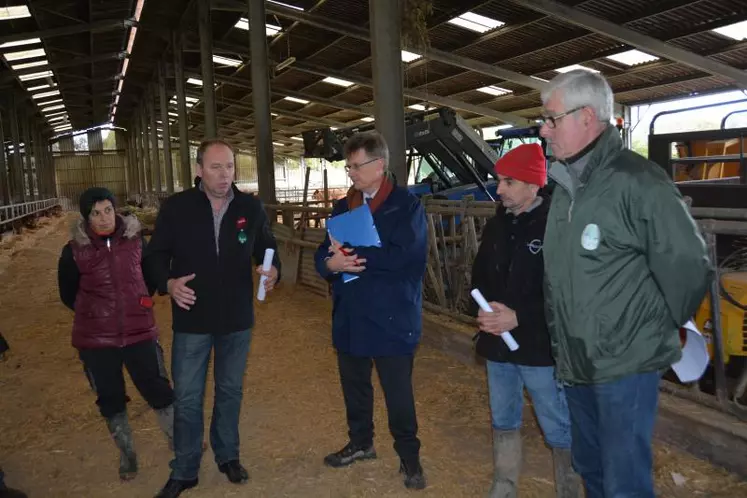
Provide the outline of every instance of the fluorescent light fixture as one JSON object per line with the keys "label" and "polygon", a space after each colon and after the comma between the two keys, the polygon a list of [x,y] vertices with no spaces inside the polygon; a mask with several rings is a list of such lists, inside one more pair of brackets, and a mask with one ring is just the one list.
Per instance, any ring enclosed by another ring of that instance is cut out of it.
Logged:
{"label": "fluorescent light fixture", "polygon": [[747,40],[747,20],[741,22],[715,29],[713,31],[723,36],[739,41],[743,40]]}
{"label": "fluorescent light fixture", "polygon": [[550,81],[536,76],[529,76],[532,78],[539,81],[546,83]]}
{"label": "fluorescent light fixture", "polygon": [[413,105],[409,105],[408,108],[420,111],[425,111],[426,109],[426,107],[424,105],[420,104],[411,104]]}
{"label": "fluorescent light fixture", "polygon": [[46,51],[42,48],[38,48],[40,49],[35,49],[12,52],[4,54],[5,59],[8,61],[12,61],[46,56]]}
{"label": "fluorescent light fixture", "polygon": [[501,124],[503,125],[498,125],[494,128],[497,130],[501,130],[506,129],[513,128],[513,125],[511,124]]}
{"label": "fluorescent light fixture", "polygon": [[[628,66],[633,66],[659,60],[659,57],[651,55],[635,49],[608,56],[606,58],[625,65]],[[746,25],[745,29],[747,29]]]}
{"label": "fluorescent light fixture", "polygon": [[503,26],[506,23],[470,12],[467,12],[448,21],[450,23],[478,33],[484,33]]}
{"label": "fluorescent light fixture", "polygon": [[195,103],[199,101],[199,99],[195,97],[189,96],[185,96],[185,100],[190,103]]}
{"label": "fluorescent light fixture", "polygon": [[303,141],[303,138],[299,136],[294,136],[290,137],[292,140]]}
{"label": "fluorescent light fixture", "polygon": [[45,92],[34,94],[33,93],[32,98],[35,99],[48,97],[61,94],[59,90],[54,90],[52,91]]}
{"label": "fluorescent light fixture", "polygon": [[169,116],[178,117],[178,113],[172,112],[168,112],[168,114]]}
{"label": "fluorescent light fixture", "polygon": [[[57,111],[59,112],[54,112],[46,114],[45,117],[48,119],[55,116],[66,115],[67,113],[67,111]],[[42,112],[45,112],[47,110],[42,110]]]}
{"label": "fluorescent light fixture", "polygon": [[271,112],[271,114],[270,112],[271,116],[276,117],[278,117],[278,114]]}
{"label": "fluorescent light fixture", "polygon": [[51,123],[61,120],[64,121],[68,119],[68,117],[66,116],[61,115],[59,116],[58,116],[48,119],[48,122]]}
{"label": "fluorescent light fixture", "polygon": [[203,84],[202,80],[194,78],[188,78],[187,83],[199,86],[202,86]]}
{"label": "fluorescent light fixture", "polygon": [[47,84],[42,84],[44,85],[40,85],[32,87],[27,88],[27,91],[31,92],[44,89],[53,88],[57,86],[56,84],[51,84],[53,85]]}
{"label": "fluorescent light fixture", "polygon": [[45,66],[49,64],[49,62],[45,59],[46,60],[23,63],[19,64],[11,65],[12,70],[20,70],[33,67]]}
{"label": "fluorescent light fixture", "polygon": [[50,71],[45,71],[43,72],[35,73],[20,75],[19,78],[22,81],[29,81],[31,80],[44,78],[53,76],[53,73]]}
{"label": "fluorescent light fixture", "polygon": [[330,127],[330,130],[334,131],[338,129],[337,127]]}
{"label": "fluorescent light fixture", "polygon": [[366,122],[373,122],[375,119],[372,117],[365,117],[360,119],[363,121]]}
{"label": "fluorescent light fixture", "polygon": [[52,101],[39,102],[35,103],[40,107],[45,107],[52,104],[56,104],[63,101],[63,99],[59,98],[58,99],[50,100]]}
{"label": "fluorescent light fixture", "polygon": [[9,20],[22,18],[31,17],[31,13],[26,5],[17,6],[0,7],[0,21],[5,20]]}
{"label": "fluorescent light fixture", "polygon": [[213,55],[212,59],[214,63],[233,67],[237,67],[243,64],[242,60],[238,60],[224,57],[223,56]]}
{"label": "fluorescent light fixture", "polygon": [[267,0],[267,3],[270,3],[278,5],[284,7],[300,11],[304,11],[304,8],[289,4],[274,0]]}
{"label": "fluorescent light fixture", "polygon": [[4,44],[0,44],[0,49],[31,44],[41,43],[41,38],[31,38],[29,39],[21,40],[3,43]]}
{"label": "fluorescent light fixture", "polygon": [[583,70],[590,71],[595,73],[599,73],[599,71],[576,64],[572,65],[556,69],[555,70],[556,72],[561,73],[566,73],[575,70]]}
{"label": "fluorescent light fixture", "polygon": [[411,52],[402,49],[401,54],[401,58],[403,62],[408,63],[412,62],[423,57],[421,55]]}
{"label": "fluorescent light fixture", "polygon": [[[265,24],[266,31],[266,36],[271,37],[282,31],[282,28],[283,27],[267,23]],[[246,18],[240,18],[237,22],[234,27],[240,29],[249,31],[249,20]]]}
{"label": "fluorescent light fixture", "polygon": [[323,82],[343,87],[349,87],[353,85],[354,83],[349,81],[333,77],[327,77],[322,80]]}
{"label": "fluorescent light fixture", "polygon": [[72,129],[72,126],[69,124],[59,127],[55,128],[53,128],[54,131],[59,133],[60,132],[70,130]]}
{"label": "fluorescent light fixture", "polygon": [[302,104],[308,104],[309,102],[308,100],[287,96],[288,97],[284,97],[284,100]]}
{"label": "fluorescent light fixture", "polygon": [[285,147],[285,144],[277,142],[273,142],[272,141],[273,145],[281,147]]}
{"label": "fluorescent light fixture", "polygon": [[512,93],[514,93],[510,90],[494,86],[487,86],[480,88],[476,89],[477,91],[491,95],[496,96],[500,96]]}
{"label": "fluorescent light fixture", "polygon": [[48,107],[46,107],[40,111],[43,113],[45,113],[51,111],[60,109],[64,109],[65,106],[62,104],[57,104],[59,105],[55,105]]}

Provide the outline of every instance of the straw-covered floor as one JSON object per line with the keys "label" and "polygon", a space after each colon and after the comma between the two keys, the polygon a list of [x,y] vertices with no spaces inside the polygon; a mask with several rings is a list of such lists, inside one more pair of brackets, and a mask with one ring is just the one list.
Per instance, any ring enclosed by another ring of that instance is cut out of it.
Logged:
{"label": "straw-covered floor", "polygon": [[[33,497],[152,497],[168,476],[169,453],[152,414],[132,388],[130,408],[142,470],[134,481],[124,484],[117,482],[117,456],[96,407],[75,351],[70,346],[71,314],[58,301],[56,285],[56,262],[66,238],[70,217],[42,221],[38,228],[4,244],[0,252],[0,327],[12,346],[12,356],[0,365],[0,460],[10,484],[25,489]],[[323,467],[322,456],[345,443],[344,411],[330,339],[329,302],[302,291],[281,287],[263,304],[257,306],[257,325],[245,379],[245,395],[241,421],[242,457],[252,476],[249,485],[233,486],[216,469],[209,449],[204,457],[199,487],[183,496],[208,498],[234,496],[361,497],[410,496],[397,473],[398,462],[391,446],[381,394],[376,397],[377,447],[380,459],[340,470]],[[415,371],[416,395],[423,444],[422,457],[430,487],[421,495],[445,497],[484,496],[489,486],[491,463],[489,418],[484,372],[461,364],[425,346],[418,353]],[[747,497],[747,488],[725,472],[673,450],[656,447],[656,481],[663,497]],[[553,497],[551,458],[528,411],[525,429],[525,470],[521,485],[521,497]],[[157,313],[166,352],[170,350],[170,318],[167,300],[158,298]],[[686,478],[679,488],[673,482],[672,471]],[[208,390],[206,409],[211,406],[212,389]]]}

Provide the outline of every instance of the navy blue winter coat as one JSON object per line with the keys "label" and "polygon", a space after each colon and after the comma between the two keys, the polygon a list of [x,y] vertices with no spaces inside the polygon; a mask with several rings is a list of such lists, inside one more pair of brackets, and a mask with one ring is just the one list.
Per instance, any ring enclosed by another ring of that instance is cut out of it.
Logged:
{"label": "navy blue winter coat", "polygon": [[[332,282],[333,304],[332,336],[335,348],[340,352],[355,356],[370,357],[412,354],[419,343],[422,323],[422,282],[426,267],[427,253],[427,233],[425,212],[420,200],[402,187],[394,187],[392,192],[372,215],[382,243],[381,247],[355,247],[356,254],[367,260],[364,271],[357,274],[360,278],[343,284],[340,274],[333,274],[327,269],[325,260],[329,255],[329,237],[320,245],[315,255],[316,269],[322,277]],[[332,216],[348,211],[347,199],[342,199],[334,206]]]}

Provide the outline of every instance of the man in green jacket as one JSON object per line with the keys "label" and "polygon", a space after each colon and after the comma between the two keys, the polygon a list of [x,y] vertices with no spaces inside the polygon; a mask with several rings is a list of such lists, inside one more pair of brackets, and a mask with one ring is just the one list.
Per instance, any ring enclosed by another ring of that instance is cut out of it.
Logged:
{"label": "man in green jacket", "polygon": [[550,82],[542,95],[544,109],[541,135],[547,139],[556,160],[548,174],[555,182],[544,245],[547,318],[559,380],[565,384],[572,425],[572,456],[574,467],[584,479],[588,498],[654,497],[651,442],[657,408],[659,376],[681,357],[678,328],[692,317],[705,295],[711,270],[703,240],[677,188],[661,167],[624,148],[618,130],[610,124],[613,111],[613,93],[605,78],[585,69],[562,74]]}

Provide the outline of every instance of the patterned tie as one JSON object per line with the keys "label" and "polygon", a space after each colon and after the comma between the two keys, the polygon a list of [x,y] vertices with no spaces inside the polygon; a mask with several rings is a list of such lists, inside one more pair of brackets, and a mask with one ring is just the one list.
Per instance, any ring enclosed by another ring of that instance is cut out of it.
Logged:
{"label": "patterned tie", "polygon": [[372,202],[372,197],[365,197],[365,200],[366,204],[370,204],[371,200]]}

